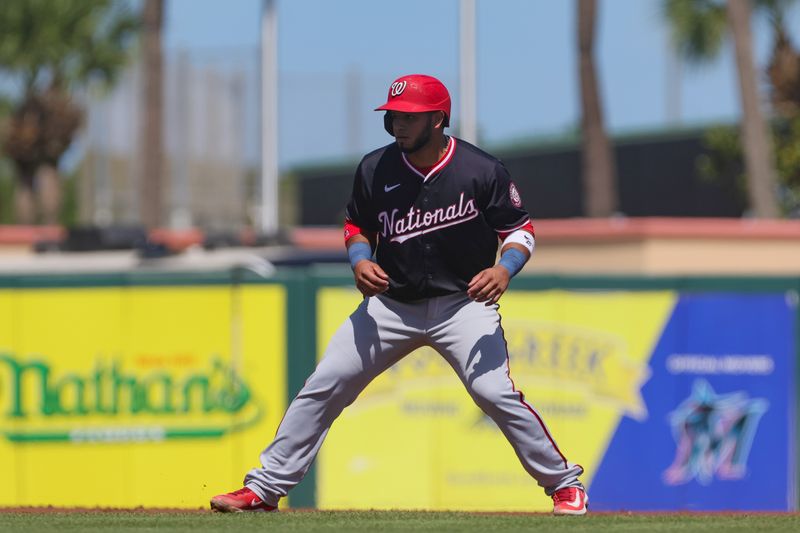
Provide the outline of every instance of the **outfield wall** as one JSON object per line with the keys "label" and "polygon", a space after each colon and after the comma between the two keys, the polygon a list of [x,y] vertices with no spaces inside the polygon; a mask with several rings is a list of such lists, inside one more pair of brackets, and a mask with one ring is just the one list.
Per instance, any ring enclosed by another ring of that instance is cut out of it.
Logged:
{"label": "outfield wall", "polygon": [[[347,268],[285,270],[269,281],[241,271],[185,275],[131,274],[0,277],[0,442],[0,505],[201,507],[215,493],[236,488],[276,429],[286,406],[312,370],[330,336],[360,301]],[[698,509],[788,510],[797,508],[797,381],[800,278],[634,278],[536,276],[515,279],[501,306],[514,383],[543,417],[566,456],[584,466],[593,509],[673,510]],[[435,352],[422,348],[378,378],[334,424],[317,461],[304,482],[292,492],[288,503],[293,507],[506,510],[548,510],[551,503],[525,473],[504,437],[472,402],[452,372]]]}
{"label": "outfield wall", "polygon": [[0,506],[31,506],[198,507],[206,501],[210,490],[240,485],[243,472],[252,465],[253,446],[273,433],[286,407],[286,287],[280,284],[231,284],[231,276],[172,277],[111,275],[50,277],[0,278],[0,479]]}

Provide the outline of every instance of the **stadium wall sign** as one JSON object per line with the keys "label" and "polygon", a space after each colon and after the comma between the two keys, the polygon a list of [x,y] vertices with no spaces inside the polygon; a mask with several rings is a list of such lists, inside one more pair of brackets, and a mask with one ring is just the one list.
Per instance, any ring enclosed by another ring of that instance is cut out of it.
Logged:
{"label": "stadium wall sign", "polygon": [[[0,404],[9,407],[4,416],[8,419],[30,421],[43,417],[64,429],[24,429],[4,432],[5,437],[12,442],[92,441],[159,440],[179,438],[212,438],[243,429],[259,421],[261,409],[252,401],[250,388],[237,372],[218,356],[210,358],[208,368],[182,375],[160,371],[152,371],[140,374],[125,369],[124,362],[98,360],[92,371],[84,375],[71,372],[58,375],[44,359],[20,360],[9,354],[0,354],[0,379]],[[198,415],[238,414],[244,412],[250,413],[242,423],[221,425],[206,424],[189,427],[178,425],[180,419],[198,420]],[[135,421],[137,415],[161,415],[172,422],[143,425],[111,425],[107,423],[124,418]],[[98,414],[104,422],[87,425],[83,420]]]}
{"label": "stadium wall sign", "polygon": [[243,473],[252,467],[267,435],[273,435],[286,407],[287,389],[287,288],[280,284],[234,284],[214,279],[208,284],[187,285],[185,277],[176,276],[173,283],[138,285],[123,279],[118,286],[83,278],[36,279],[37,287],[0,288],[0,469],[4,483],[0,484],[0,506],[153,507],[197,508],[206,505],[210,497],[241,483]]}

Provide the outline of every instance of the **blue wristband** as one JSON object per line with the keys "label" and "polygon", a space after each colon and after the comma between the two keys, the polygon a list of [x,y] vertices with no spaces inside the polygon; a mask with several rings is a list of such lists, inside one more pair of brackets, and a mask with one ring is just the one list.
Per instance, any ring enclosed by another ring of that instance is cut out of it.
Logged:
{"label": "blue wristband", "polygon": [[363,260],[371,260],[372,256],[372,250],[370,244],[363,242],[356,242],[349,246],[347,250],[352,269],[354,269],[357,263]]}
{"label": "blue wristband", "polygon": [[501,254],[501,258],[498,264],[506,268],[509,272],[511,277],[515,276],[520,271],[527,261],[525,254],[514,248],[510,248]]}

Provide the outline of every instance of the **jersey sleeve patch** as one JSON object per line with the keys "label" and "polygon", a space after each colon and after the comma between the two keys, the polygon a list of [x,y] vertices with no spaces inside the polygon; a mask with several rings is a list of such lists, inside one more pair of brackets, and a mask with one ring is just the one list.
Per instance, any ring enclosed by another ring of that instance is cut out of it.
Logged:
{"label": "jersey sleeve patch", "polygon": [[509,188],[509,195],[512,205],[518,208],[522,208],[522,202],[521,197],[514,183],[511,181]]}
{"label": "jersey sleeve patch", "polygon": [[530,216],[524,208],[523,201],[519,190],[512,180],[507,170],[501,162],[497,161],[487,183],[485,204],[482,202],[485,218],[490,227],[497,232],[511,232],[517,230],[530,220]]}

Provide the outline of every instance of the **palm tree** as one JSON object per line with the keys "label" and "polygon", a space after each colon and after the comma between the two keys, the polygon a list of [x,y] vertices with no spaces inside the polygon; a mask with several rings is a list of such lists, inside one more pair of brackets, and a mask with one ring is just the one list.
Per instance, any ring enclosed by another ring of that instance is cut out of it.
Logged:
{"label": "palm tree", "polygon": [[142,163],[141,186],[141,220],[147,228],[158,227],[161,223],[163,200],[163,186],[162,182],[163,164],[162,122],[163,112],[163,96],[162,92],[163,72],[162,39],[164,4],[163,0],[145,0],[143,12],[143,23],[144,27],[143,40],[144,77],[143,96],[143,122],[141,130]]}
{"label": "palm tree", "polygon": [[698,64],[709,61],[717,56],[729,28],[733,37],[738,75],[743,118],[742,127],[745,167],[747,178],[749,203],[753,216],[763,218],[777,217],[778,213],[776,194],[777,184],[770,131],[760,108],[756,83],[757,79],[752,50],[752,39],[750,30],[751,0],[664,0],[664,11],[673,33],[673,40],[686,61]]}
{"label": "palm tree", "polygon": [[83,111],[72,97],[72,91],[96,79],[110,85],[127,61],[127,51],[138,28],[138,19],[130,13],[125,4],[111,0],[4,0],[0,12],[0,70],[17,84],[11,116],[0,135],[1,149],[13,162],[16,171],[15,204],[18,222],[31,223],[37,219],[34,192],[35,188],[43,189],[41,199],[44,222],[55,222],[58,213],[59,183],[57,169],[60,159],[71,144],[81,124]]}
{"label": "palm tree", "polygon": [[597,4],[596,0],[577,0],[578,23],[577,28],[582,118],[582,162],[584,210],[589,217],[604,217],[612,215],[616,211],[617,203],[615,168],[613,153],[605,129],[594,60],[594,42]]}
{"label": "palm tree", "polygon": [[57,169],[58,161],[69,146],[81,124],[82,112],[58,83],[51,83],[42,91],[30,92],[14,110],[8,126],[8,134],[3,147],[5,152],[14,162],[17,172],[17,185],[15,189],[15,210],[18,222],[34,223],[36,208],[34,194],[35,185],[38,181],[43,220],[47,224],[56,223],[60,204],[60,190]]}
{"label": "palm tree", "polygon": [[791,119],[800,115],[800,53],[795,49],[787,31],[785,21],[785,11],[794,0],[760,0],[767,13],[774,33],[772,54],[767,69],[767,74],[770,81],[771,89],[770,97],[773,108],[778,115],[787,119]]}

